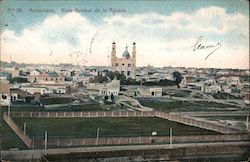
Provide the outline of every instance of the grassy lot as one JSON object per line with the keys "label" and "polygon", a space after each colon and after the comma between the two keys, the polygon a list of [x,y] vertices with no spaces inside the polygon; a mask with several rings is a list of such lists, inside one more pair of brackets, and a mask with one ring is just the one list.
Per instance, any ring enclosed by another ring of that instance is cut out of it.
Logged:
{"label": "grassy lot", "polygon": [[6,150],[8,150],[14,148],[23,149],[27,149],[27,147],[20,139],[15,133],[6,123],[7,122],[2,121],[1,123],[0,130],[0,135],[1,135],[0,137],[1,141],[0,145],[1,149]]}
{"label": "grassy lot", "polygon": [[[50,111],[54,112],[55,111],[70,111],[68,112],[75,111],[100,111],[115,110],[114,106],[112,105],[102,105],[95,103],[91,103],[93,104],[75,105],[67,106],[57,107],[53,107],[44,109],[44,108],[38,106],[25,104],[16,105],[12,105],[11,107],[11,111],[20,112],[37,112]],[[7,107],[3,107],[1,108],[3,112],[7,112],[8,108]]]}
{"label": "grassy lot", "polygon": [[156,110],[161,111],[170,112],[195,111],[225,111],[225,108],[235,108],[235,106],[228,105],[212,102],[207,102],[197,101],[193,102],[183,101],[174,101],[166,102],[149,99],[139,99],[139,101],[142,105],[153,108]]}
{"label": "grassy lot", "polygon": [[61,118],[14,118],[14,121],[21,127],[25,121],[27,124],[27,135],[34,137],[43,136],[45,131],[48,131],[48,136],[61,136],[84,137],[96,137],[97,128],[100,128],[100,137],[107,136],[136,136],[140,135],[149,136],[152,131],[157,131],[159,135],[169,135],[169,127],[173,128],[173,135],[191,135],[214,134],[219,134],[219,133],[185,125],[163,119],[158,118],[154,117],[147,117],[143,118],[137,117],[131,117],[127,118],[69,118],[65,119]]}
{"label": "grassy lot", "polygon": [[228,93],[216,93],[218,94],[213,94],[213,97],[217,99],[242,99],[242,97],[238,97],[230,94]]}
{"label": "grassy lot", "polygon": [[185,97],[185,98],[189,96],[191,92],[192,91],[186,90],[173,89],[169,89],[164,91],[163,92],[164,95],[168,95],[176,97]]}
{"label": "grassy lot", "polygon": [[74,99],[69,97],[43,97],[45,98],[41,98],[41,101],[43,105],[58,104],[63,104],[70,103],[74,101]]}

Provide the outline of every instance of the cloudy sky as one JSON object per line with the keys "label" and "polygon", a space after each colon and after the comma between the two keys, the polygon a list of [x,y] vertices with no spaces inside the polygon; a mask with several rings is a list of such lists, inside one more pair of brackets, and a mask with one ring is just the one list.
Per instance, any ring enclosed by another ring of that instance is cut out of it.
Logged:
{"label": "cloudy sky", "polygon": [[[63,63],[70,63],[82,65],[110,65],[110,55],[112,42],[115,41],[117,46],[117,54],[119,58],[127,45],[131,54],[132,43],[136,41],[137,47],[137,66],[153,65],[158,67],[169,66],[202,67],[239,68],[249,68],[249,5],[247,0],[224,0],[219,1],[213,0],[206,1],[202,0],[185,1],[180,0],[158,1],[72,1],[16,1],[4,0],[0,2],[1,54],[1,60],[6,61],[10,61],[10,55],[12,61],[27,63],[50,63],[54,64]],[[205,45],[209,48],[203,49],[198,49]]]}

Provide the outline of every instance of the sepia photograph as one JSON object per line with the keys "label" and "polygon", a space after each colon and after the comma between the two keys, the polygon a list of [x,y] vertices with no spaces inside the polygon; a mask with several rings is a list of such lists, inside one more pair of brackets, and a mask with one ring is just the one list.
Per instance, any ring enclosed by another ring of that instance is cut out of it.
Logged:
{"label": "sepia photograph", "polygon": [[250,162],[250,78],[249,25],[249,0],[84,0],[0,0],[0,162],[145,162]]}

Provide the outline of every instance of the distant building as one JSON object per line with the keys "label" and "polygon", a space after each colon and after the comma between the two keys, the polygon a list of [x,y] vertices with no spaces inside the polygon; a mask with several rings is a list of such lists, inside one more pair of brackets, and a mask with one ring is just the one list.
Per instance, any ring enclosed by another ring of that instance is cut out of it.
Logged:
{"label": "distant building", "polygon": [[246,104],[250,104],[250,92],[246,92],[248,93],[245,93],[244,103]]}
{"label": "distant building", "polygon": [[122,58],[118,58],[116,55],[116,45],[114,41],[112,44],[111,61],[112,71],[116,71],[125,75],[127,79],[128,78],[132,78],[135,79],[136,74],[136,43],[133,43],[132,54],[132,58],[128,50],[128,47],[126,46],[125,50],[122,55]]}
{"label": "distant building", "polygon": [[79,76],[77,76],[73,77],[73,81],[82,82],[83,87],[84,86],[87,86],[89,83],[90,79],[93,79],[95,76],[91,74],[87,73],[81,73],[83,74],[79,74]]}
{"label": "distant building", "polygon": [[0,72],[0,79],[3,80],[8,80],[12,78],[12,74],[8,72]]}
{"label": "distant building", "polygon": [[50,81],[61,82],[65,81],[65,76],[64,76],[60,74],[60,75],[53,71],[54,72],[44,72],[37,69],[36,69],[32,71],[31,70],[29,77],[28,75],[28,80],[31,82],[39,82],[41,80],[46,81]]}

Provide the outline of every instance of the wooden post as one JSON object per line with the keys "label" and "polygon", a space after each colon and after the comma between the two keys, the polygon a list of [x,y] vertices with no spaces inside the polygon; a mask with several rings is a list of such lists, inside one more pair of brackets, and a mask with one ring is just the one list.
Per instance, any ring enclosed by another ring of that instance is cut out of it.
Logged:
{"label": "wooden post", "polygon": [[246,123],[247,121],[246,126],[246,130],[249,131],[249,113],[248,111],[247,119]]}
{"label": "wooden post", "polygon": [[172,128],[170,128],[170,148],[172,148]]}
{"label": "wooden post", "polygon": [[48,134],[46,130],[45,132],[45,136],[44,143],[44,148],[46,152],[47,149],[47,138]]}

